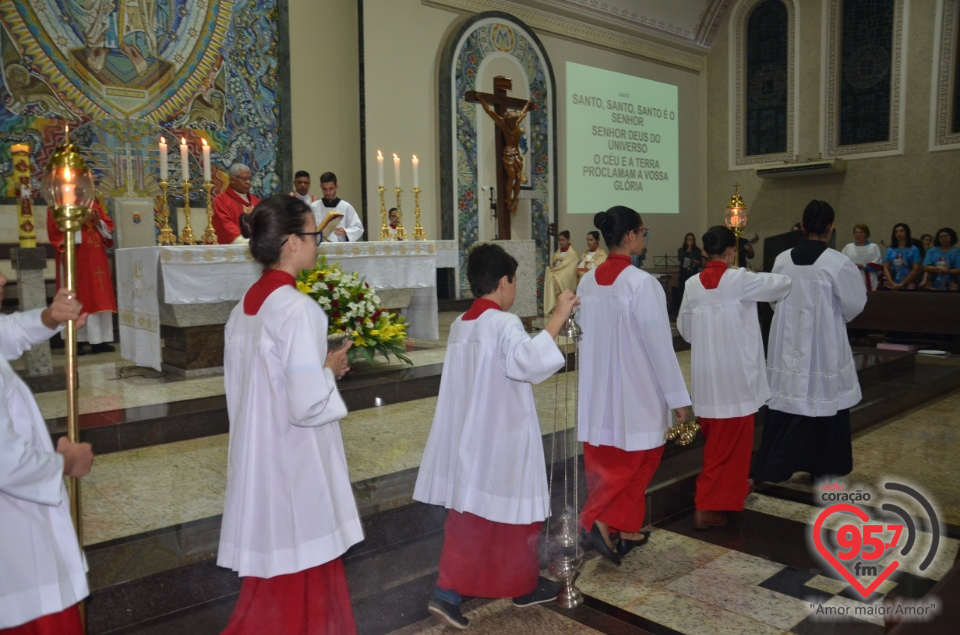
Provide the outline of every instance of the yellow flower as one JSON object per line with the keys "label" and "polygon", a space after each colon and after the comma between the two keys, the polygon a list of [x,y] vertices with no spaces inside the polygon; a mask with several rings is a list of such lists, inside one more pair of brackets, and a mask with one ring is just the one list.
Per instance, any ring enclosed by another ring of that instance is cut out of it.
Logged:
{"label": "yellow flower", "polygon": [[310,294],[312,290],[312,285],[306,284],[303,282],[298,280],[296,283],[297,289],[301,292],[305,294]]}

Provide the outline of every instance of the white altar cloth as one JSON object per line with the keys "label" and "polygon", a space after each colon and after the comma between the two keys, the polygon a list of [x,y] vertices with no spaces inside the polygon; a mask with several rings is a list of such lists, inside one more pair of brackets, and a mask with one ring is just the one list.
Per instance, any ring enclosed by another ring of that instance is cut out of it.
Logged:
{"label": "white altar cloth", "polygon": [[[196,305],[238,301],[261,274],[261,266],[251,258],[247,245],[199,245],[131,248],[116,250],[121,357],[137,364],[161,370],[160,327],[160,296],[166,304]],[[396,242],[325,243],[319,249],[329,263],[338,262],[344,270],[361,273],[375,290],[414,289],[411,305],[402,311],[411,323],[408,332],[411,338],[434,339],[439,338],[436,290],[436,246],[433,240]]]}

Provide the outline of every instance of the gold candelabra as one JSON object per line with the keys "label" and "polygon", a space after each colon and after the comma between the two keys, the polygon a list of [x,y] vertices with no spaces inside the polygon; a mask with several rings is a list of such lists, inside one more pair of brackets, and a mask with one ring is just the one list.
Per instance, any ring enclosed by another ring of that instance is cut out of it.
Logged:
{"label": "gold candelabra", "polygon": [[158,245],[177,245],[177,239],[169,223],[169,211],[167,195],[167,189],[169,186],[169,182],[162,179],[159,183],[161,190],[161,228],[158,240]]}
{"label": "gold candelabra", "polygon": [[407,240],[407,235],[402,223],[402,217],[401,198],[402,188],[396,186],[395,190],[397,203],[396,202],[397,213],[397,217],[396,240]]}
{"label": "gold candelabra", "polygon": [[387,213],[385,205],[385,189],[381,184],[378,189],[380,200],[381,222],[381,226],[379,240],[382,241],[390,240],[390,235],[387,220]]}
{"label": "gold candelabra", "polygon": [[202,184],[206,192],[206,203],[207,225],[203,234],[202,239],[203,243],[209,245],[218,243],[217,236],[212,224],[213,212],[211,195],[214,184],[211,181],[207,181]]}
{"label": "gold candelabra", "polygon": [[421,214],[419,202],[419,195],[421,191],[419,187],[414,187],[413,190],[415,206],[415,226],[413,235],[413,239],[419,241],[425,241],[427,238],[424,230],[420,223],[420,216]]}
{"label": "gold candelabra", "polygon": [[191,226],[191,212],[189,196],[191,182],[188,180],[183,181],[184,199],[184,205],[183,209],[185,218],[185,224],[181,232],[179,240],[181,245],[195,245],[197,242]]}

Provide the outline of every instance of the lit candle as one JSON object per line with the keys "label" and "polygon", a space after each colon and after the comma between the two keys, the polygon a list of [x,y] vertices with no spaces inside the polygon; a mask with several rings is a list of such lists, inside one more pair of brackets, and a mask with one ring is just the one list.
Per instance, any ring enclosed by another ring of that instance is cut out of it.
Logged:
{"label": "lit candle", "polygon": [[413,179],[413,187],[419,189],[418,180],[418,172],[419,160],[416,155],[412,155]]}
{"label": "lit candle", "polygon": [[168,147],[164,137],[161,137],[159,147],[160,181],[168,181]]}
{"label": "lit candle", "polygon": [[203,172],[205,182],[211,182],[212,180],[211,176],[210,155],[210,148],[205,139],[202,139],[202,146]]}
{"label": "lit candle", "polygon": [[381,151],[378,149],[377,155],[378,167],[378,183],[379,187],[383,187],[384,183],[384,159]]}
{"label": "lit candle", "polygon": [[400,186],[400,160],[397,154],[394,152],[393,156],[395,176],[395,185],[398,189]]}
{"label": "lit candle", "polygon": [[182,179],[185,182],[189,181],[188,147],[185,138],[182,138],[180,147]]}
{"label": "lit candle", "polygon": [[69,166],[64,167],[63,175],[64,179],[62,190],[63,205],[74,205],[76,201],[75,183],[73,181],[73,176]]}

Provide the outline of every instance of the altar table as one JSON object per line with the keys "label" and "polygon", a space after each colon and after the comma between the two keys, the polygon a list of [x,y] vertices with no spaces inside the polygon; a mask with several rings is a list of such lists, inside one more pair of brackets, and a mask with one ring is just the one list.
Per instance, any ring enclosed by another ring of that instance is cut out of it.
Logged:
{"label": "altar table", "polygon": [[[163,362],[167,362],[161,350],[161,325],[169,327],[205,327],[212,329],[225,323],[230,310],[262,273],[262,267],[253,260],[247,245],[196,245],[118,249],[115,253],[116,264],[121,357],[140,365],[160,370]],[[382,298],[387,308],[398,308],[401,304],[391,305],[391,300],[405,304],[404,296],[411,299],[403,312],[410,323],[408,333],[412,338],[435,339],[439,338],[436,289],[437,249],[434,241],[324,243],[318,250],[331,263],[338,262],[345,271],[361,273]]]}

